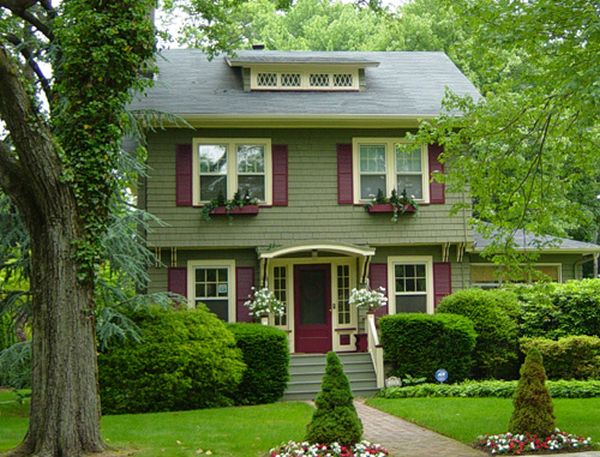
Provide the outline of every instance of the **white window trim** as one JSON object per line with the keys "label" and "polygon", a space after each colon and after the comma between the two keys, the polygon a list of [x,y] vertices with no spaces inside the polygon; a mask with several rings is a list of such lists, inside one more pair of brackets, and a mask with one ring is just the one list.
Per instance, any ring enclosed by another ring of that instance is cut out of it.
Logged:
{"label": "white window trim", "polygon": [[193,205],[200,206],[209,200],[200,200],[200,182],[199,145],[207,145],[218,144],[227,146],[227,193],[226,198],[230,200],[238,189],[238,182],[236,145],[245,144],[250,144],[263,145],[265,153],[264,161],[265,171],[265,201],[259,203],[262,205],[268,206],[272,205],[272,144],[270,138],[194,138],[193,143],[192,166],[193,172],[192,177],[193,199]]}
{"label": "white window trim", "polygon": [[[250,82],[250,87],[252,91],[270,90],[293,91],[356,91],[360,90],[359,75],[359,68],[349,68],[346,66],[321,66],[316,65],[308,67],[304,66],[271,66],[265,65],[261,66],[251,67]],[[274,86],[259,86],[257,82],[257,77],[258,73],[277,73],[277,84]],[[300,74],[301,82],[301,86],[285,86],[281,85],[281,74],[296,73]],[[310,75],[318,73],[328,74],[330,82],[329,86],[310,86]],[[352,74],[352,86],[333,86],[333,74]]]}
{"label": "white window trim", "polygon": [[[395,151],[394,144],[412,144],[413,142],[404,138],[376,137],[355,137],[353,140],[353,180],[354,204],[360,204],[369,203],[372,199],[361,199],[360,190],[360,144],[381,144],[385,145],[386,169],[386,183],[387,197],[391,196],[391,191],[396,188],[397,182]],[[423,199],[416,199],[417,202],[426,204],[430,202],[430,195],[429,188],[430,176],[428,154],[428,149],[426,144],[421,144],[421,151],[422,177]],[[396,189],[397,193],[401,192],[401,190]]]}
{"label": "white window trim", "polygon": [[[556,267],[558,272],[558,283],[563,283],[563,264],[559,263],[551,262],[553,263],[534,263],[533,266],[536,267],[541,266]],[[471,287],[482,287],[495,288],[499,287],[503,284],[499,282],[471,282]],[[475,263],[470,263],[470,267],[477,266],[485,266],[489,267],[492,266],[496,266],[496,264],[490,263],[480,262]],[[520,266],[524,266],[526,264],[519,264]],[[469,274],[470,276],[470,269]]]}
{"label": "white window trim", "polygon": [[[434,314],[434,287],[433,264],[433,258],[430,256],[390,256],[388,259],[388,268],[389,310],[389,314],[396,314],[396,296],[395,265],[402,265],[425,264],[426,272],[426,291],[427,301],[426,306],[427,314]],[[415,295],[415,293],[406,293],[406,295]]]}
{"label": "white window trim", "polygon": [[195,272],[196,268],[210,268],[214,267],[219,268],[228,268],[228,322],[236,322],[236,293],[235,260],[191,260],[187,262],[187,288],[188,308],[195,308]]}

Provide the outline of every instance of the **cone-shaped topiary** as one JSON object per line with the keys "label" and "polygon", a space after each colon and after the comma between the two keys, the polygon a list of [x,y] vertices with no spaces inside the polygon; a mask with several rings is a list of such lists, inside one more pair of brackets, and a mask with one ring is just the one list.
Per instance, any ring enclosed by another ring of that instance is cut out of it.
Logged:
{"label": "cone-shaped topiary", "polygon": [[520,379],[513,399],[514,409],[509,425],[509,431],[513,433],[537,435],[539,437],[546,437],[555,430],[555,421],[552,400],[545,384],[546,378],[542,357],[537,348],[533,348],[528,351],[525,361],[520,370]]}
{"label": "cone-shaped topiary", "polygon": [[352,394],[348,380],[343,370],[341,362],[334,352],[328,352],[327,357],[326,371],[322,381],[321,391],[318,395],[315,402],[317,408],[313,415],[312,421],[308,424],[306,440],[312,443],[327,444],[337,442],[343,445],[351,445],[361,441],[362,435],[362,424],[354,407]]}

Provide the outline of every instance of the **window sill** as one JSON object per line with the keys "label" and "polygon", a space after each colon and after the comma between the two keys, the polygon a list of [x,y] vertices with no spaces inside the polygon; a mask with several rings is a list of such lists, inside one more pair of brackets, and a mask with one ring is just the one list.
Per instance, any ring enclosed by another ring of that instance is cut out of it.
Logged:
{"label": "window sill", "polygon": [[[371,214],[384,213],[394,213],[394,205],[387,203],[383,204],[374,204],[367,207],[367,211]],[[405,205],[403,214],[412,214],[416,212],[416,209],[411,205]]]}
{"label": "window sill", "polygon": [[259,213],[259,205],[246,205],[242,207],[235,207],[231,209],[228,209],[224,206],[218,207],[211,211],[210,215],[242,215],[253,216]]}

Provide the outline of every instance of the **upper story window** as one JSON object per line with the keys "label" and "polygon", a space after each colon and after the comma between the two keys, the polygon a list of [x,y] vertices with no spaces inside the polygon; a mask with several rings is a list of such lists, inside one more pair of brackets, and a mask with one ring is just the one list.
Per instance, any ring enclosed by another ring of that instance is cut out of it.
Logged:
{"label": "upper story window", "polygon": [[244,139],[202,138],[194,140],[193,169],[193,188],[194,204],[199,205],[218,198],[221,193],[226,199],[231,199],[238,190],[243,196],[246,192],[264,204],[271,204],[272,199],[271,184],[271,139]]}
{"label": "upper story window", "polygon": [[359,80],[358,69],[354,68],[350,69],[344,68],[313,68],[309,69],[303,68],[293,69],[269,69],[253,68],[251,72],[251,90],[324,90],[328,91],[335,90],[359,90]]}
{"label": "upper story window", "polygon": [[428,180],[429,174],[426,145],[418,145],[399,138],[353,138],[354,198],[355,204],[371,201],[381,191],[384,195],[389,197],[394,188],[399,194],[404,191],[418,202],[429,203],[429,191]]}

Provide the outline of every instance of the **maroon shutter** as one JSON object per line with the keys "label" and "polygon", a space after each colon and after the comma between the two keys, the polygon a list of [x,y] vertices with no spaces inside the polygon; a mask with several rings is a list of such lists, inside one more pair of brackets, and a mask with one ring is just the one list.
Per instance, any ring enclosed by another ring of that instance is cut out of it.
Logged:
{"label": "maroon shutter", "polygon": [[[383,263],[371,263],[370,266],[370,271],[369,276],[370,278],[369,285],[372,290],[378,289],[380,287],[384,288],[389,299],[388,281],[388,277],[387,264]],[[388,315],[388,306],[379,308],[376,312],[377,316]]]}
{"label": "maroon shutter", "polygon": [[176,146],[176,206],[192,206],[192,144],[180,144]]}
{"label": "maroon shutter", "polygon": [[183,267],[179,267],[177,268],[168,268],[168,291],[174,293],[187,297],[187,269]]}
{"label": "maroon shutter", "polygon": [[442,298],[452,293],[451,266],[450,262],[433,262],[434,288],[434,303],[437,307]]}
{"label": "maroon shutter", "polygon": [[352,144],[337,144],[337,162],[338,184],[338,204],[353,204],[353,190],[352,159]]}
{"label": "maroon shutter", "polygon": [[254,267],[236,267],[236,307],[237,315],[236,322],[252,322],[253,320],[249,313],[249,311],[247,307],[243,305],[248,299],[252,291],[251,288],[254,283]]}
{"label": "maroon shutter", "polygon": [[[439,173],[444,174],[444,165],[439,162],[439,156],[443,151],[442,146],[436,145],[429,145],[428,148],[429,164],[430,178]],[[445,204],[445,185],[430,179],[430,204]]]}
{"label": "maroon shutter", "polygon": [[273,198],[273,206],[288,206],[288,145],[273,145],[272,150],[273,186],[272,184]]}

